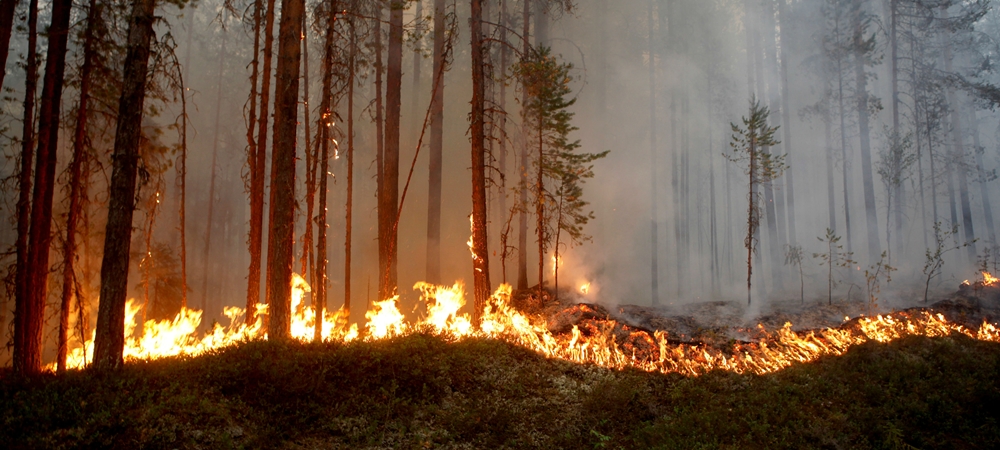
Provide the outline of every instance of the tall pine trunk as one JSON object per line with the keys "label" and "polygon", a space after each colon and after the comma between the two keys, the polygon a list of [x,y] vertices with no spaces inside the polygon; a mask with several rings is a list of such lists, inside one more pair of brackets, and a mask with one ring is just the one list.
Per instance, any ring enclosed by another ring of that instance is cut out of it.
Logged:
{"label": "tall pine trunk", "polygon": [[357,39],[354,18],[350,16],[349,20],[350,32],[350,42],[348,86],[347,137],[348,146],[347,158],[346,216],[345,225],[345,270],[344,293],[344,304],[343,308],[345,316],[349,322],[351,306],[352,256],[353,199],[354,144],[354,97],[357,43]]}
{"label": "tall pine trunk", "polygon": [[647,7],[648,21],[648,42],[649,60],[648,64],[649,100],[649,106],[650,172],[650,193],[651,259],[651,305],[659,305],[658,229],[657,168],[657,134],[656,129],[657,125],[656,114],[656,68],[655,35],[653,9],[653,0],[649,0]]}
{"label": "tall pine trunk", "polygon": [[69,0],[55,0],[52,5],[51,23],[48,32],[48,46],[39,115],[34,188],[32,198],[31,221],[29,232],[28,253],[27,296],[23,347],[24,352],[19,354],[25,358],[17,364],[22,372],[38,372],[41,368],[42,334],[45,306],[48,292],[49,252],[51,243],[52,207],[54,193],[60,119],[60,111],[71,8],[73,3]]}
{"label": "tall pine trunk", "polygon": [[793,24],[787,12],[786,0],[778,0],[779,32],[779,38],[781,42],[780,53],[781,110],[782,114],[783,142],[785,154],[785,162],[788,167],[783,174],[786,179],[785,193],[786,191],[787,235],[789,245],[797,245],[797,236],[794,203],[794,193],[792,151],[792,135],[790,97],[788,76],[789,56],[788,50],[791,40],[789,29]]}
{"label": "tall pine trunk", "polygon": [[[6,70],[5,70],[9,47],[11,33],[13,29],[13,21],[18,0],[0,0],[0,70],[0,88],[2,88]],[[36,6],[29,6],[29,15],[31,15],[33,10],[37,9]]]}
{"label": "tall pine trunk", "polygon": [[473,324],[478,328],[481,323],[483,312],[489,298],[491,289],[489,275],[486,192],[485,83],[484,56],[485,52],[482,33],[482,9],[481,0],[471,0],[471,42],[473,91],[472,100],[471,124],[472,200],[473,207],[472,223],[474,299]]}
{"label": "tall pine trunk", "polygon": [[860,139],[861,165],[865,207],[868,249],[869,260],[876,260],[882,252],[878,234],[878,224],[872,168],[869,115],[869,96],[867,90],[867,75],[865,70],[866,60],[868,56],[866,50],[867,45],[862,22],[863,8],[860,0],[853,0],[852,23],[853,32],[852,41],[854,56],[856,106]]}
{"label": "tall pine trunk", "polygon": [[19,179],[19,195],[17,205],[17,227],[15,279],[15,314],[13,360],[15,371],[26,370],[20,365],[26,358],[27,317],[31,310],[28,304],[28,278],[30,277],[28,243],[30,227],[32,174],[32,163],[34,156],[34,134],[35,98],[37,79],[37,0],[30,0],[28,14],[28,52],[26,62],[26,82],[22,136],[22,143]]}
{"label": "tall pine trunk", "polygon": [[434,0],[433,61],[434,78],[440,86],[432,92],[431,121],[430,125],[429,168],[428,219],[427,232],[426,271],[427,281],[431,283],[441,283],[440,262],[441,258],[440,249],[442,194],[443,132],[443,111],[444,91],[443,72],[445,68],[445,0]]}
{"label": "tall pine trunk", "polygon": [[275,80],[275,104],[274,143],[272,155],[272,177],[270,199],[271,209],[268,238],[268,300],[270,320],[268,329],[269,339],[282,340],[290,338],[291,300],[291,287],[294,244],[295,179],[296,138],[301,51],[300,40],[302,29],[302,17],[304,13],[304,0],[283,0],[279,28],[278,61]]}
{"label": "tall pine trunk", "polygon": [[[526,133],[520,150],[519,175],[519,195],[518,200],[519,204],[518,227],[518,262],[517,289],[522,290],[528,288],[527,273],[527,258],[528,252],[527,248],[528,226],[527,212],[528,190],[527,172],[528,168],[528,151],[529,145]],[[529,37],[530,25],[530,10],[532,2],[524,0],[522,16],[522,58],[527,58],[531,50]],[[527,115],[522,112],[522,127],[527,128]]]}
{"label": "tall pine trunk", "polygon": [[119,367],[123,362],[125,305],[126,298],[132,219],[135,206],[135,188],[137,171],[139,163],[139,146],[151,40],[153,36],[152,24],[154,19],[155,0],[133,0],[127,43],[127,52],[124,64],[123,85],[119,104],[113,158],[113,169],[109,195],[109,206],[101,273],[101,288],[99,312],[95,340],[94,363],[98,368],[108,369]]}
{"label": "tall pine trunk", "polygon": [[[261,222],[261,235],[258,239],[258,244],[251,249],[251,260],[256,258],[261,271],[266,272],[265,279],[265,303],[269,302],[270,288],[269,284],[270,276],[270,267],[265,268],[262,255],[263,239],[263,216],[267,174],[266,170],[268,142],[267,140],[270,111],[269,107],[271,87],[273,45],[274,35],[273,30],[275,15],[275,0],[267,0],[267,7],[264,18],[265,24],[264,28],[263,67],[261,75],[260,108],[258,121],[257,144],[257,158],[254,169],[259,172],[260,180],[257,192],[252,192],[251,209],[251,216],[258,214]],[[274,177],[274,169],[272,166],[271,175],[272,182]],[[271,209],[269,209],[269,227],[270,225]],[[253,247],[254,235],[251,239]],[[273,152],[273,142],[271,147]]]}
{"label": "tall pine trunk", "polygon": [[[251,62],[251,89],[248,100],[249,110],[246,138],[248,143],[247,160],[250,182],[250,190],[249,195],[250,211],[248,244],[250,256],[250,264],[248,270],[248,278],[246,308],[246,324],[251,326],[256,320],[256,306],[260,301],[260,288],[263,192],[264,175],[262,170],[258,170],[259,155],[264,153],[265,145],[256,141],[254,132],[257,124],[257,86],[259,75],[258,67],[259,63],[261,23],[263,4],[261,0],[255,0],[253,13],[254,29],[254,37],[253,58]],[[266,110],[260,113],[266,115]]]}
{"label": "tall pine trunk", "polygon": [[[86,27],[84,37],[84,58],[80,72],[79,98],[73,143],[73,157],[70,167],[70,204],[67,216],[66,237],[63,249],[63,275],[57,355],[57,371],[62,372],[66,371],[66,360],[68,351],[69,323],[70,310],[76,284],[76,278],[74,266],[76,258],[76,237],[81,215],[85,213],[82,209],[83,201],[89,181],[89,164],[87,150],[88,137],[87,130],[89,111],[91,76],[95,54],[94,46],[95,34],[101,12],[96,0],[89,0]],[[78,299],[78,306],[82,304]]]}
{"label": "tall pine trunk", "polygon": [[386,107],[383,191],[383,200],[379,211],[381,235],[380,244],[385,255],[385,266],[380,268],[381,296],[384,300],[396,294],[397,289],[398,241],[397,237],[399,172],[401,108],[402,56],[403,24],[402,19],[404,4],[398,0],[390,0],[390,13],[386,79]]}
{"label": "tall pine trunk", "polygon": [[[317,124],[317,137],[315,145],[320,149],[317,156],[320,161],[320,170],[317,175],[321,178],[319,196],[319,212],[316,217],[318,236],[316,249],[317,263],[314,281],[314,340],[318,342],[322,340],[323,313],[326,303],[327,234],[326,230],[327,216],[327,181],[329,145],[330,139],[329,131],[333,122],[334,116],[331,106],[331,93],[333,62],[333,39],[336,32],[335,28],[336,8],[331,7],[328,15],[322,64],[322,83],[319,116]],[[312,214],[307,221],[307,226],[311,229]],[[317,177],[314,162],[313,183]],[[302,245],[306,248],[310,243],[306,242]],[[309,211],[313,209],[310,203]]]}
{"label": "tall pine trunk", "polygon": [[984,169],[983,158],[983,147],[981,147],[978,117],[974,106],[970,103],[968,107],[970,127],[972,131],[975,158],[977,174],[977,181],[979,185],[981,199],[983,206],[984,218],[988,233],[990,246],[995,246],[997,243],[989,191],[987,183],[989,179]]}

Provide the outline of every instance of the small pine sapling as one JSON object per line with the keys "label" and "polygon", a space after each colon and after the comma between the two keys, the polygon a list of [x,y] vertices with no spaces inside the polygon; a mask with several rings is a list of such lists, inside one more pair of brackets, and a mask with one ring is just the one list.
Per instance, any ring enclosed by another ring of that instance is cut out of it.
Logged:
{"label": "small pine sapling", "polygon": [[785,265],[792,265],[797,266],[800,277],[800,303],[804,303],[804,277],[802,265],[803,259],[803,250],[801,245],[786,245],[785,258]]}
{"label": "small pine sapling", "polygon": [[842,238],[836,235],[833,229],[827,228],[825,237],[816,237],[819,241],[824,243],[827,247],[827,252],[821,253],[813,253],[813,258],[820,259],[820,266],[826,265],[828,268],[828,305],[832,305],[832,290],[835,284],[833,276],[833,271],[834,267],[846,268],[857,263],[852,259],[853,252],[843,252],[843,247],[839,242]]}

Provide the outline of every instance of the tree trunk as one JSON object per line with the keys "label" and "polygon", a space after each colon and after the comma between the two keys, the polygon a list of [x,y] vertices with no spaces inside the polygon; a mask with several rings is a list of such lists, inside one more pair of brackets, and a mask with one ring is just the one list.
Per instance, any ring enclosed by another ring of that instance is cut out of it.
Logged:
{"label": "tree trunk", "polygon": [[133,0],[128,37],[122,91],[119,105],[113,159],[113,170],[110,189],[109,206],[101,273],[101,294],[95,341],[94,362],[98,368],[108,369],[119,367],[122,363],[124,343],[124,321],[132,221],[135,204],[135,188],[139,157],[139,146],[151,39],[153,35],[152,24],[154,18],[155,0]]}
{"label": "tree trunk", "polygon": [[[262,0],[255,0],[253,13],[254,29],[254,43],[253,58],[251,64],[251,89],[248,100],[249,108],[246,137],[248,142],[247,163],[250,181],[250,211],[248,244],[250,256],[250,264],[248,270],[248,282],[245,318],[248,326],[256,322],[256,306],[260,301],[261,246],[262,242],[263,189],[264,177],[263,170],[259,170],[258,162],[265,151],[265,143],[258,144],[255,138],[254,133],[257,122],[257,82],[259,77],[258,68],[260,48],[261,16]],[[265,116],[268,112],[264,110],[260,113]]]}
{"label": "tree trunk", "polygon": [[[0,0],[0,68],[5,69],[0,71],[0,88],[2,88],[6,70],[5,70],[9,47],[11,33],[13,29],[13,21],[18,0]],[[32,13],[31,10],[36,10],[37,6],[33,7],[29,5],[29,17]]]}
{"label": "tree trunk", "polygon": [[[518,245],[518,266],[517,289],[523,290],[528,288],[527,273],[527,236],[528,230],[527,221],[528,183],[527,179],[528,161],[528,140],[526,135],[521,148],[519,178],[519,186]],[[531,51],[530,40],[530,14],[531,2],[523,0],[522,24],[523,28],[522,33],[522,58],[526,58]],[[527,115],[522,112],[522,125],[527,127]]]}
{"label": "tree trunk", "polygon": [[[959,188],[959,194],[965,242],[969,261],[974,264],[977,258],[976,246],[967,176],[965,166],[965,155],[964,134],[959,102],[953,89],[949,85],[946,89],[946,96],[950,112],[953,137],[952,166],[957,173]],[[951,42],[947,41],[944,46],[945,72],[949,74],[953,73],[953,63]],[[946,7],[941,7],[942,17],[945,22],[950,18]]]}
{"label": "tree trunk", "polygon": [[506,109],[507,89],[506,77],[508,69],[510,49],[508,41],[508,13],[507,0],[500,0],[499,32],[500,74],[498,107],[499,105],[499,147],[498,160],[500,176],[499,197],[500,223],[498,228],[501,239],[501,277],[503,285],[507,283],[506,260],[508,255],[506,241],[506,235],[509,229],[509,222],[504,223],[502,218],[509,215],[507,203],[507,176],[508,172],[507,151],[507,116]]}
{"label": "tree trunk", "polygon": [[648,21],[648,46],[649,55],[648,70],[649,92],[649,106],[650,172],[650,193],[651,259],[651,303],[654,307],[659,304],[658,232],[657,165],[657,151],[656,88],[656,70],[655,35],[653,9],[653,0],[649,0],[647,7]]}
{"label": "tree trunk", "polygon": [[381,1],[376,5],[375,36],[375,85],[376,93],[375,97],[376,147],[376,159],[377,209],[378,264],[379,270],[377,275],[378,289],[378,300],[384,300],[385,284],[386,280],[385,276],[388,263],[387,256],[389,252],[386,245],[388,243],[386,227],[389,222],[387,218],[391,206],[385,205],[385,142],[383,106],[384,101],[383,78],[385,70],[382,57],[382,21],[384,16]]}
{"label": "tree trunk", "polygon": [[347,186],[345,236],[345,252],[344,313],[349,322],[351,306],[352,252],[353,177],[354,155],[354,94],[357,46],[357,39],[354,18],[350,16],[349,20],[350,30],[350,52],[348,85],[347,140],[348,144],[347,159]]}
{"label": "tree trunk", "polygon": [[70,167],[70,204],[67,217],[66,238],[63,250],[63,275],[57,355],[57,371],[61,373],[66,370],[66,361],[68,350],[69,324],[70,311],[76,280],[74,266],[76,258],[76,236],[80,220],[80,215],[85,213],[82,208],[83,199],[89,182],[89,164],[87,151],[88,137],[87,130],[92,67],[95,55],[94,44],[96,29],[101,13],[96,0],[89,0],[86,27],[84,39],[84,58],[80,72],[80,93],[73,144],[73,157]]}
{"label": "tree trunk", "polygon": [[[900,106],[898,80],[899,69],[898,46],[898,0],[889,0],[890,30],[889,29],[891,90],[893,122],[893,138],[895,145],[899,145],[902,132],[900,128],[899,110]],[[896,197],[896,204],[894,214],[896,237],[895,243],[887,242],[887,246],[895,246],[897,252],[902,256],[902,235],[903,205],[902,198],[904,194],[905,185],[901,182],[896,186],[892,195]]]}
{"label": "tree trunk", "polygon": [[421,65],[423,46],[423,0],[416,0],[416,6],[415,12],[416,22],[414,33],[421,37],[414,44],[412,67],[412,91],[411,112],[410,117],[414,119],[411,122],[411,135],[419,135],[421,130],[419,128],[421,125],[416,118],[419,116],[421,69]]}
{"label": "tree trunk", "polygon": [[428,282],[436,284],[441,282],[440,265],[441,256],[440,251],[441,215],[442,201],[441,197],[442,187],[443,110],[444,92],[443,72],[445,67],[445,0],[434,0],[433,61],[433,68],[435,80],[440,80],[440,85],[433,93],[431,111],[429,159],[429,178],[426,277]]}
{"label": "tree trunk", "polygon": [[304,12],[304,0],[283,0],[279,28],[279,51],[276,71],[274,141],[272,156],[273,171],[270,196],[271,212],[268,240],[268,269],[269,339],[282,340],[290,338],[291,298],[291,287],[294,243],[295,181],[296,138],[301,50],[300,41],[302,30],[302,16]]}
{"label": "tree trunk", "polygon": [[865,67],[864,38],[862,24],[862,11],[861,0],[854,0],[852,19],[853,27],[854,64],[856,85],[856,103],[860,140],[861,164],[866,215],[867,234],[869,259],[878,258],[881,253],[881,247],[878,235],[878,224],[872,168],[868,106],[869,100]]}
{"label": "tree trunk", "polygon": [[[780,189],[775,189],[773,179],[759,184],[763,192],[769,242],[768,249],[770,254],[773,285],[772,289],[778,290],[782,288],[783,284],[782,276],[783,272],[783,247],[786,242],[786,238],[784,234],[784,195]],[[775,60],[777,54],[775,36],[774,11],[771,4],[767,4],[762,12],[764,28],[757,34],[764,44],[755,55],[758,59],[756,67],[758,88],[759,94],[767,100],[771,111],[777,111],[780,105],[779,92],[776,86],[764,83],[769,79],[774,80],[778,78],[777,64]],[[770,154],[772,148],[765,146],[761,146],[764,153]],[[765,77],[764,71],[765,67],[768,73]]]}
{"label": "tree trunk", "polygon": [[[319,151],[319,135],[323,134],[324,125],[322,121],[326,119],[332,123],[333,115],[324,116],[325,109],[321,106],[320,121],[317,125],[317,137],[315,150],[310,141],[310,120],[309,115],[310,107],[309,85],[308,28],[306,21],[306,14],[302,16],[302,61],[303,81],[302,85],[303,93],[304,134],[305,140],[304,152],[306,156],[306,216],[304,221],[305,229],[302,244],[302,255],[300,261],[300,272],[312,287],[316,283],[313,277],[315,265],[315,257],[312,249],[314,212]],[[333,31],[331,24],[326,31],[326,48],[330,47]],[[330,15],[334,16],[336,7],[331,7]],[[314,288],[314,300],[316,292]],[[326,60],[324,54],[324,65]]]}
{"label": "tree trunk", "polygon": [[382,205],[385,209],[384,214],[380,211],[379,215],[383,220],[381,227],[384,233],[381,238],[386,264],[380,271],[380,278],[383,282],[381,293],[383,299],[392,297],[397,292],[397,257],[398,251],[397,240],[399,163],[401,111],[402,51],[403,27],[402,19],[404,4],[398,0],[391,0],[390,11],[386,82],[386,107],[384,169],[384,184]]}
{"label": "tree trunk", "polygon": [[[316,147],[321,149],[317,156],[321,163],[321,169],[318,176],[322,177],[320,184],[319,212],[316,217],[318,234],[316,253],[318,257],[314,281],[314,340],[318,342],[322,340],[323,313],[326,303],[327,233],[326,229],[327,211],[327,190],[329,146],[330,139],[329,131],[333,123],[334,116],[331,107],[331,92],[334,51],[333,40],[336,32],[335,28],[336,8],[330,8],[326,30],[322,68],[322,84],[320,108],[317,126],[317,132]],[[310,198],[309,215],[307,225],[311,230],[312,207]],[[316,165],[314,161],[313,174],[313,185],[316,180]],[[304,242],[304,249],[311,242]]]}
{"label": "tree trunk", "polygon": [[37,0],[30,0],[28,14],[28,51],[26,65],[26,82],[22,136],[22,144],[19,179],[19,195],[17,205],[17,224],[15,288],[15,315],[13,361],[15,371],[21,372],[25,371],[27,336],[27,319],[32,310],[29,304],[28,280],[30,276],[28,244],[31,212],[32,163],[34,156],[34,110],[37,76]]}
{"label": "tree trunk", "polygon": [[781,62],[780,67],[782,126],[783,132],[786,169],[784,175],[786,182],[785,188],[787,207],[788,244],[797,245],[796,225],[794,203],[794,188],[793,177],[794,165],[792,161],[792,138],[791,115],[788,75],[789,55],[788,50],[791,40],[789,30],[793,25],[787,13],[786,0],[778,0],[779,29],[781,42],[780,55]]}
{"label": "tree trunk", "polygon": [[972,131],[977,174],[977,179],[980,189],[980,194],[984,212],[984,218],[989,238],[990,247],[997,244],[991,204],[988,186],[988,178],[984,168],[983,159],[983,154],[984,150],[981,146],[978,119],[976,111],[973,105],[969,103],[968,107],[970,122],[970,126]]}
{"label": "tree trunk", "polygon": [[52,5],[52,18],[48,33],[48,46],[40,107],[35,174],[28,247],[27,300],[26,307],[23,362],[19,367],[26,374],[41,371],[41,359],[44,313],[48,290],[49,252],[51,242],[52,206],[54,193],[61,100],[69,24],[72,2],[68,0],[55,0]]}
{"label": "tree trunk", "polygon": [[473,92],[471,118],[472,199],[473,206],[472,223],[474,299],[473,312],[473,325],[478,328],[481,324],[482,316],[491,291],[489,276],[486,194],[485,89],[484,56],[485,50],[482,38],[482,9],[481,0],[471,0],[471,44]]}
{"label": "tree trunk", "polygon": [[221,117],[224,67],[223,63],[226,51],[226,33],[222,34],[221,50],[219,56],[216,107],[216,113],[214,122],[212,158],[210,177],[210,185],[208,199],[205,240],[203,259],[204,263],[204,270],[201,289],[201,310],[207,313],[208,301],[208,281],[213,275],[211,256],[213,216],[215,201],[217,160],[220,137],[220,121]]}
{"label": "tree trunk", "polygon": [[[843,55],[837,55],[838,104],[838,107],[841,143],[841,154],[843,166],[842,177],[844,203],[845,227],[845,233],[848,254],[853,252],[852,230],[850,218],[850,165],[847,156],[847,141],[846,118],[846,111],[844,103],[844,94]],[[836,14],[837,20],[835,24],[835,40],[840,44],[840,25],[839,21],[840,15],[839,10]]]}
{"label": "tree trunk", "polygon": [[[251,267],[255,257],[258,261],[258,266],[267,273],[265,277],[265,303],[269,302],[270,284],[270,265],[265,269],[262,262],[263,232],[263,215],[267,176],[266,171],[268,143],[267,139],[270,110],[269,105],[272,73],[273,29],[275,17],[275,0],[267,0],[267,7],[264,18],[265,22],[264,35],[265,40],[263,51],[264,58],[261,79],[260,103],[257,144],[257,158],[254,170],[258,171],[260,181],[257,187],[258,191],[251,193],[254,197],[251,201],[251,216],[257,214],[261,223],[260,234],[257,245],[252,244],[256,236],[251,236]],[[256,279],[251,273],[251,282],[256,283],[259,290],[259,282],[256,281],[260,274],[258,273]],[[271,179],[274,180],[274,169],[272,165],[271,174]],[[272,213],[269,208],[269,227]],[[269,315],[268,320],[273,316]],[[273,142],[271,147],[273,152]]]}

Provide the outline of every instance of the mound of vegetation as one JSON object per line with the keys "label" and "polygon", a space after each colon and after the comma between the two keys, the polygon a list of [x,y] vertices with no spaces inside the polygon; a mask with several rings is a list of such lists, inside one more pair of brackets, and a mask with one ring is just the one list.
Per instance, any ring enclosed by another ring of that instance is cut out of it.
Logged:
{"label": "mound of vegetation", "polygon": [[524,349],[495,340],[446,341],[438,337],[419,334],[376,343],[324,344],[250,342],[205,356],[130,363],[116,372],[87,371],[25,378],[4,374],[0,380],[0,440],[9,448],[724,448],[1000,448],[1000,345],[956,336],[944,338],[907,338],[888,344],[866,343],[839,357],[830,357],[765,376],[715,372],[696,378],[629,371],[617,371],[547,359]]}

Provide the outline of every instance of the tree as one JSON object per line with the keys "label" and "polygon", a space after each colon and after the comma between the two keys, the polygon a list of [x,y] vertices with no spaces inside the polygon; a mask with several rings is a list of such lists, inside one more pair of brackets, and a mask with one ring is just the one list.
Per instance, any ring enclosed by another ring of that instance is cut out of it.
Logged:
{"label": "tree", "polygon": [[928,299],[929,285],[934,278],[940,275],[944,264],[944,255],[950,251],[969,246],[969,242],[956,245],[949,245],[948,242],[950,236],[957,236],[958,232],[958,223],[954,223],[950,229],[942,229],[942,222],[936,222],[933,227],[935,248],[926,248],[925,255],[925,263],[923,267],[923,273],[925,277],[924,303],[927,303]]}
{"label": "tree", "polygon": [[764,150],[778,143],[773,137],[779,128],[768,126],[769,109],[753,96],[750,101],[749,116],[742,119],[744,129],[734,123],[730,123],[733,132],[731,144],[732,152],[723,155],[730,161],[745,167],[744,172],[749,178],[747,234],[744,240],[744,245],[748,252],[747,267],[748,305],[751,304],[751,291],[753,262],[753,256],[757,249],[760,218],[760,196],[757,191],[763,183],[769,183],[781,176],[786,167],[784,163],[784,155],[776,155]]}
{"label": "tree", "polygon": [[397,288],[398,242],[397,234],[399,195],[399,175],[402,63],[402,50],[403,30],[402,17],[405,4],[404,0],[389,0],[390,11],[386,77],[385,145],[382,163],[383,169],[383,180],[382,187],[379,191],[379,242],[381,257],[379,276],[380,298],[387,299],[394,296]]}
{"label": "tree", "polygon": [[803,251],[801,245],[786,245],[785,250],[785,265],[791,265],[797,267],[800,277],[800,303],[804,303],[804,277],[802,265],[803,259]]}
{"label": "tree", "polygon": [[[886,242],[891,243],[891,229],[893,206],[893,198],[899,199],[899,191],[902,187],[905,180],[909,178],[909,172],[917,158],[915,154],[909,152],[910,143],[909,136],[901,137],[892,131],[887,147],[880,151],[879,160],[876,164],[876,173],[880,176],[886,191],[886,198],[887,202],[886,209],[887,213],[886,220]],[[891,263],[891,251],[886,253],[886,264]],[[897,230],[902,229],[898,225]]]}
{"label": "tree", "polygon": [[486,192],[485,82],[484,56],[487,50],[483,43],[483,34],[482,5],[481,0],[471,0],[471,30],[472,78],[473,86],[471,120],[472,199],[473,206],[472,217],[472,238],[474,294],[473,324],[478,328],[491,291],[489,275]]}
{"label": "tree", "polygon": [[869,112],[873,105],[880,109],[878,100],[870,96],[867,90],[867,74],[866,67],[877,62],[875,33],[868,31],[874,19],[863,10],[862,0],[851,0],[851,25],[853,29],[851,37],[851,44],[854,58],[856,107],[860,139],[861,165],[866,217],[869,257],[873,258],[881,253],[881,247],[878,236],[877,216],[872,171],[872,164],[870,138]]}
{"label": "tree", "polygon": [[813,253],[813,257],[821,260],[820,265],[826,265],[828,268],[828,305],[832,305],[832,290],[835,283],[833,276],[834,267],[846,268],[857,263],[851,259],[853,252],[844,252],[844,246],[838,243],[842,237],[835,235],[833,228],[827,228],[825,237],[816,237],[819,241],[825,244],[827,248],[827,252],[823,253]]}
{"label": "tree", "polygon": [[294,236],[296,137],[301,57],[300,37],[302,30],[302,17],[304,13],[304,0],[283,0],[279,28],[279,51],[276,71],[275,97],[274,145],[272,154],[271,209],[268,239],[268,290],[269,320],[268,333],[269,339],[276,340],[288,339],[290,335],[291,303],[291,291]]}
{"label": "tree", "polygon": [[431,101],[431,131],[429,151],[429,179],[426,272],[427,281],[431,283],[440,283],[440,255],[442,171],[444,85],[442,73],[447,69],[447,59],[445,41],[445,20],[446,16],[444,0],[434,0],[433,51],[433,76],[440,85],[433,93]]}
{"label": "tree", "polygon": [[132,0],[127,51],[124,67],[122,91],[119,103],[113,158],[113,167],[109,198],[109,207],[101,272],[101,293],[95,341],[94,362],[96,367],[105,369],[116,368],[122,364],[124,341],[124,319],[132,219],[135,206],[135,187],[139,156],[139,144],[147,79],[147,73],[156,0]]}
{"label": "tree", "polygon": [[31,373],[40,371],[44,314],[48,291],[49,253],[51,243],[52,207],[55,184],[55,173],[57,158],[61,100],[72,2],[68,0],[57,0],[52,3],[51,23],[48,32],[48,47],[39,114],[39,122],[30,225],[29,231],[27,275],[22,281],[26,282],[26,297],[23,323],[22,346],[15,364],[21,372]]}

